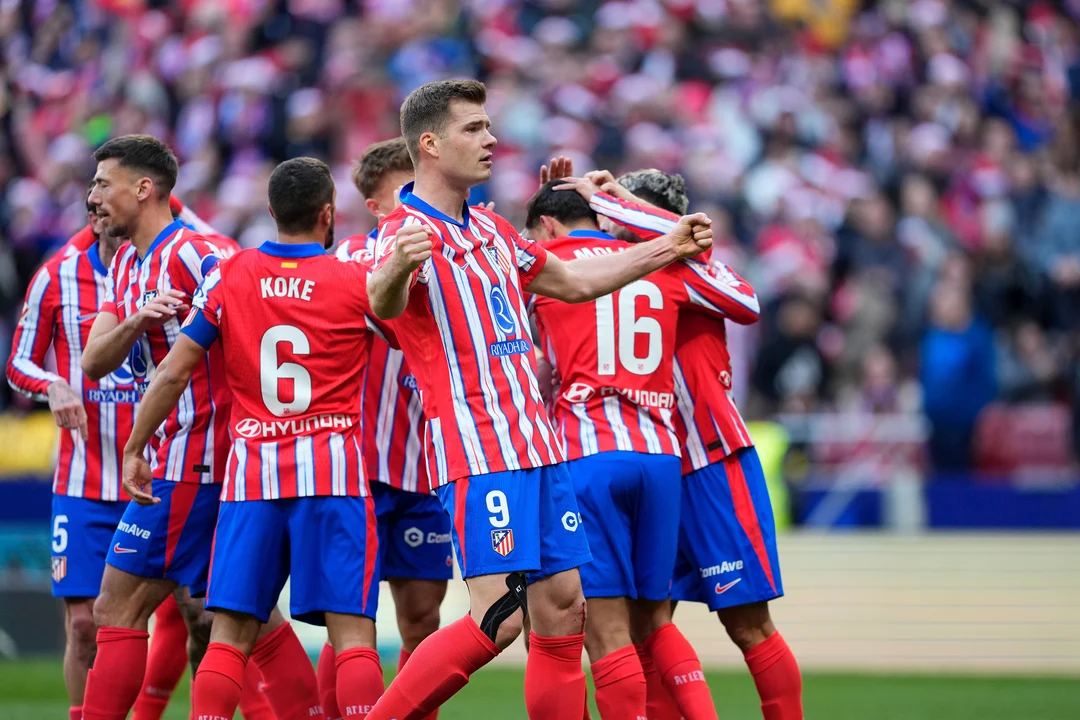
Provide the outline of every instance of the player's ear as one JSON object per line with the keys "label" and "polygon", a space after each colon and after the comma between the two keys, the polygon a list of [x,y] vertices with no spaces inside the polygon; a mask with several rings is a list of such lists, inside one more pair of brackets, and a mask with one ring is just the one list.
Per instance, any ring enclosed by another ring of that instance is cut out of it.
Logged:
{"label": "player's ear", "polygon": [[271,205],[268,204],[268,209],[269,213],[272,218],[276,219],[274,212]]}
{"label": "player's ear", "polygon": [[333,224],[334,212],[334,203],[327,203],[322,208],[320,212],[320,220],[324,225],[329,226]]}
{"label": "player's ear", "polygon": [[372,198],[365,199],[365,206],[371,214],[376,217],[381,219],[379,210],[380,210],[378,202]]}
{"label": "player's ear", "polygon": [[543,215],[540,218],[541,226],[543,227],[545,235],[547,239],[553,239],[559,236],[555,219],[549,216]]}
{"label": "player's ear", "polygon": [[145,176],[137,179],[135,185],[135,190],[136,196],[139,201],[145,201],[150,198],[154,191],[154,183],[150,178]]}
{"label": "player's ear", "polygon": [[438,142],[438,137],[436,133],[430,131],[422,134],[419,139],[419,146],[421,151],[429,154],[437,160],[440,156],[440,152]]}

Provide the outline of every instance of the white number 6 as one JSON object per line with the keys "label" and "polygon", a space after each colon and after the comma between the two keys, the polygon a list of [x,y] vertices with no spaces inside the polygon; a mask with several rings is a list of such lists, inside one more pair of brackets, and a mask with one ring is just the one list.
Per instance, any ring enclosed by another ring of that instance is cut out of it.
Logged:
{"label": "white number 6", "polygon": [[61,553],[65,551],[68,544],[68,531],[62,526],[68,522],[68,517],[65,515],[58,515],[54,517],[53,532],[52,549],[53,553]]}
{"label": "white number 6", "polygon": [[496,528],[502,528],[507,526],[510,521],[509,510],[506,496],[502,491],[494,490],[488,493],[486,497],[486,504],[488,511],[492,514],[489,520],[492,526]]}

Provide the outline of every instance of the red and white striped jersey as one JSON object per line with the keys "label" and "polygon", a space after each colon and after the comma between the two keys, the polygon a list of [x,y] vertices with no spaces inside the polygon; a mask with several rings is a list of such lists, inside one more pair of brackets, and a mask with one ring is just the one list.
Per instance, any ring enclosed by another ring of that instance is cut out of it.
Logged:
{"label": "red and white striped jersey", "polygon": [[[196,369],[177,407],[150,440],[150,465],[154,477],[173,481],[205,484],[222,482],[228,449],[228,413],[231,396],[224,379],[223,359],[219,348],[209,354],[205,363]],[[101,312],[114,313],[121,323],[159,294],[175,288],[191,299],[206,273],[220,257],[220,250],[175,220],[157,236],[142,259],[131,243],[123,244],[114,258]],[[138,339],[130,352],[128,361],[137,389],[144,392],[157,365],[165,358],[180,333],[180,319],[174,318],[163,325],[149,330]]]}
{"label": "red and white striped jersey", "polygon": [[[561,432],[568,457],[572,459],[617,450],[656,454],[680,455],[673,417],[676,405],[672,364],[676,343],[676,328],[681,316],[698,312],[743,323],[756,321],[758,311],[756,298],[736,292],[729,283],[713,275],[702,262],[677,262],[594,302],[572,304],[534,295],[530,300],[546,355],[561,380],[560,394],[554,400],[553,416]],[[601,232],[577,231],[544,244],[545,249],[566,261],[623,251],[634,246]]]}
{"label": "red and white striped jersey", "polygon": [[[361,448],[368,482],[380,482],[402,490],[425,493],[430,492],[426,463],[422,461],[424,417],[417,381],[405,362],[403,352],[377,336],[372,342],[370,358],[365,367],[362,386],[360,420],[362,437]],[[355,261],[371,266],[373,259],[373,248],[377,235],[377,230],[368,235],[353,235],[340,244],[336,252],[338,259]]]}
{"label": "red and white striped jersey", "polygon": [[267,242],[258,248],[243,250],[212,269],[197,294],[183,332],[207,349],[221,348],[228,359],[226,376],[233,393],[231,428],[233,440],[222,495],[224,502],[319,496],[364,496],[368,493],[360,447],[359,402],[363,374],[374,333],[381,331],[371,316],[366,289],[368,266],[335,258],[315,243],[298,245]]}
{"label": "red and white striped jersey", "polygon": [[[97,382],[90,381],[80,370],[81,356],[93,322],[104,299],[108,272],[102,262],[98,244],[81,251],[69,244],[40,268],[31,282],[13,341],[13,349],[7,365],[8,381],[14,389],[40,400],[46,400],[49,384],[63,377],[81,397],[86,411],[89,440],[84,442],[78,430],[61,430],[58,459],[53,488],[55,494],[105,501],[128,500],[121,486],[122,450],[131,432],[136,404],[139,398],[129,363]],[[56,362],[56,374],[45,371],[45,360],[51,346]]]}
{"label": "red and white striped jersey", "polygon": [[407,184],[402,204],[381,223],[377,249],[377,266],[382,267],[393,252],[396,231],[406,224],[422,223],[433,229],[433,255],[416,271],[406,311],[391,323],[419,386],[426,419],[425,443],[429,476],[437,487],[464,477],[503,471],[539,467],[563,461],[562,453],[543,404],[536,377],[536,363],[522,291],[543,268],[547,252],[519,235],[505,219],[485,210],[463,206],[463,222],[457,222],[416,197]]}
{"label": "red and white striped jersey", "polygon": [[[678,401],[677,430],[683,446],[683,473],[688,473],[719,461],[740,448],[752,446],[752,440],[734,401],[730,358],[726,341],[726,326],[724,320],[700,314],[686,313],[678,321],[674,370],[676,396]],[[597,193],[590,203],[593,209],[634,232],[643,239],[648,240],[670,231],[678,217],[663,210],[613,198],[605,193]],[[757,321],[757,297],[752,287],[725,265],[712,260],[709,271],[729,286],[732,292],[745,298],[755,309],[754,317],[742,323],[747,324]]]}

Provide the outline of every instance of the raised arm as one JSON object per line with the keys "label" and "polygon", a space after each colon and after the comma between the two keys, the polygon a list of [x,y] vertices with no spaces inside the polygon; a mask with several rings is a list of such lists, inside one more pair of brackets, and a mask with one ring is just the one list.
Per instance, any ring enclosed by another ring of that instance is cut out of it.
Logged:
{"label": "raised arm", "polygon": [[698,255],[712,247],[711,220],[702,213],[682,217],[670,232],[649,243],[644,243],[622,252],[566,261],[549,254],[546,263],[527,289],[531,292],[571,303],[584,302],[606,295],[677,260]]}
{"label": "raised arm", "polygon": [[98,314],[91,329],[81,360],[82,370],[90,379],[96,381],[121,367],[138,338],[148,329],[162,325],[188,309],[183,292],[172,289],[149,301],[135,314],[120,322],[114,311],[104,307]]}
{"label": "raised arm", "polygon": [[145,451],[150,438],[176,407],[187,387],[194,370],[205,359],[206,349],[185,334],[181,333],[169,353],[156,369],[153,378],[138,407],[132,431],[124,450],[123,486],[132,499],[141,504],[155,504],[161,501],[147,490],[152,483],[149,465],[145,459]]}
{"label": "raised arm", "polygon": [[385,237],[380,234],[377,253],[380,259],[377,267],[368,280],[368,293],[372,310],[376,317],[383,320],[389,320],[400,316],[407,306],[409,294],[420,266],[432,256],[431,230],[426,226],[419,224],[408,224],[395,229],[387,228],[386,232],[394,233]]}

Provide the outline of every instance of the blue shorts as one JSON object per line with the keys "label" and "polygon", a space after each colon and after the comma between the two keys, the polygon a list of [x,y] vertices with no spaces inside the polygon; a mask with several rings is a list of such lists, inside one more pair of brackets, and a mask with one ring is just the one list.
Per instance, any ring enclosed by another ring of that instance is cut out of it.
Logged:
{"label": "blue shorts", "polygon": [[378,547],[374,502],[371,498],[347,497],[308,497],[272,500],[260,500],[222,503],[216,532],[206,608],[223,609],[249,614],[266,623],[288,578],[291,574],[290,613],[295,619],[314,625],[325,625],[324,612],[375,617],[378,597],[377,559]]}
{"label": "blue shorts", "polygon": [[54,597],[93,598],[99,594],[110,542],[127,506],[127,502],[103,501],[54,494],[52,502],[52,593]]}
{"label": "blue shorts", "polygon": [[721,461],[684,476],[679,550],[672,590],[672,599],[681,601],[704,602],[711,611],[773,599],[784,595],[778,559],[774,519],[764,475],[755,448],[739,449]]}
{"label": "blue shorts", "polygon": [[113,536],[107,559],[107,564],[134,575],[149,578],[162,578],[175,581],[181,586],[188,586],[194,598],[205,594],[211,551],[221,494],[221,485],[184,483],[153,479],[152,493],[161,499],[161,503],[143,506],[130,501]]}
{"label": "blue shorts", "polygon": [[379,482],[371,482],[370,491],[375,504],[379,543],[377,578],[384,580],[391,578],[433,580],[450,580],[453,576],[453,560],[450,519],[436,496],[401,490]]}
{"label": "blue shorts", "polygon": [[531,469],[499,472],[463,478],[437,489],[438,496],[451,519],[455,552],[464,578],[524,571],[530,583],[585,564],[591,557],[585,534],[580,528],[580,516],[571,481],[564,463]]}
{"label": "blue shorts", "polygon": [[681,460],[678,456],[621,451],[610,451],[567,462],[582,516],[582,521],[593,559],[580,568],[584,597],[623,597],[664,600],[669,596],[678,547],[681,490]]}

